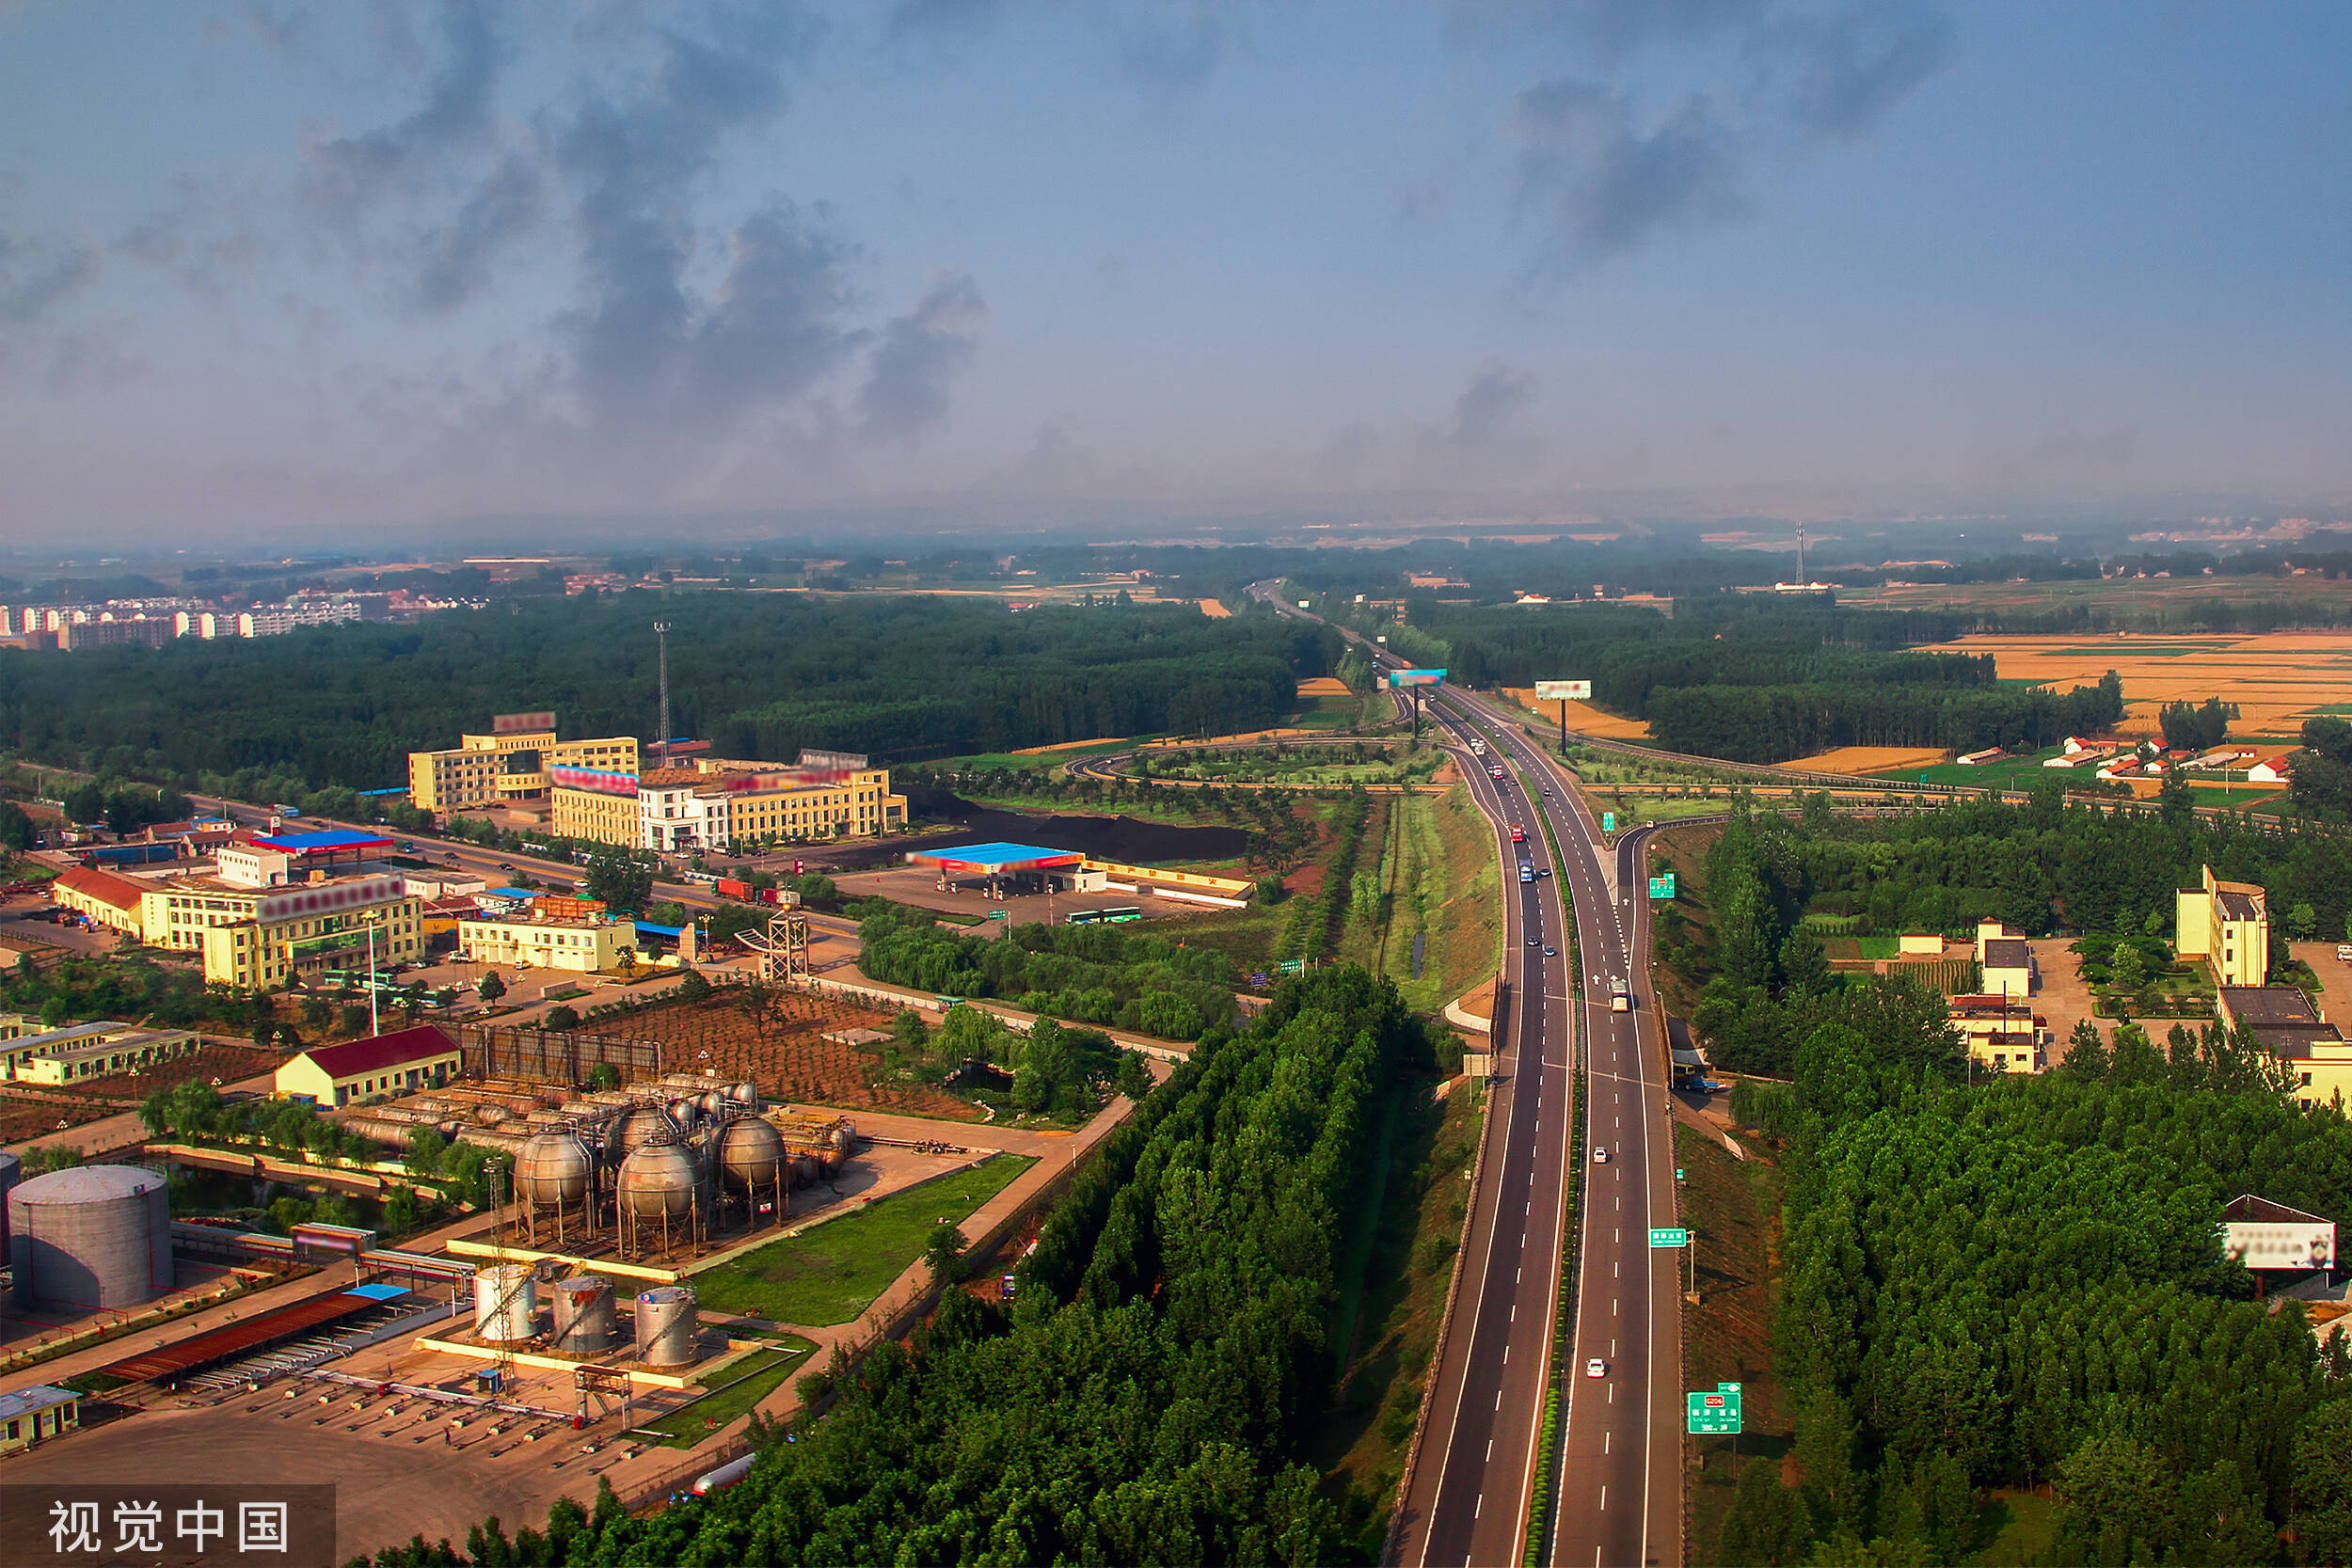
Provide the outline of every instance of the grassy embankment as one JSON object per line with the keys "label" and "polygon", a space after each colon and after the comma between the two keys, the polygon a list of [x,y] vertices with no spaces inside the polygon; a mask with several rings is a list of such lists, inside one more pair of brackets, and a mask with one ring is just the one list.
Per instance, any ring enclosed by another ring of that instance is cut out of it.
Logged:
{"label": "grassy embankment", "polygon": [[961,1223],[1035,1164],[1030,1157],[997,1154],[974,1166],[922,1183],[713,1268],[695,1273],[691,1279],[703,1307],[804,1326],[824,1326],[852,1321],[922,1255],[935,1223],[944,1216]]}
{"label": "grassy embankment", "polygon": [[809,1369],[807,1358],[816,1347],[812,1341],[796,1335],[781,1337],[774,1341],[776,1348],[757,1351],[724,1369],[711,1392],[642,1426],[642,1430],[662,1433],[665,1447],[691,1448],[751,1409],[788,1377]]}
{"label": "grassy embankment", "polygon": [[[1366,868],[1379,879],[1380,916],[1373,927],[1356,927],[1343,954],[1396,980],[1408,1006],[1431,1011],[1496,974],[1500,964],[1502,920],[1500,876],[1489,830],[1464,785],[1456,784],[1441,797],[1414,796],[1391,800],[1378,863]],[[1422,973],[1416,979],[1411,959],[1417,937],[1422,944]]]}

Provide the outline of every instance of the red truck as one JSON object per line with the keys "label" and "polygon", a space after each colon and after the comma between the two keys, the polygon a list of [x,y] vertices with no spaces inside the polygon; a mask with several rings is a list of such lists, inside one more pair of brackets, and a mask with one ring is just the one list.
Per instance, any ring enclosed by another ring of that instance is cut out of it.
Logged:
{"label": "red truck", "polygon": [[749,882],[739,879],[721,878],[714,883],[715,890],[720,895],[747,900],[752,897],[753,890]]}
{"label": "red truck", "polygon": [[1523,828],[1519,824],[1512,823],[1510,831],[1511,841],[1516,844],[1525,843],[1525,835]]}

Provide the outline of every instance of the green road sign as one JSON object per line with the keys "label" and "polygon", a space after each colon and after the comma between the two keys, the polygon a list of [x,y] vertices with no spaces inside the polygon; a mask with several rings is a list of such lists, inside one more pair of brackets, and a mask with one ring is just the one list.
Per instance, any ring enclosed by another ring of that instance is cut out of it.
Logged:
{"label": "green road sign", "polygon": [[1653,1248],[1680,1248],[1691,1243],[1691,1231],[1684,1227],[1654,1227],[1649,1230],[1649,1245]]}
{"label": "green road sign", "polygon": [[1742,1385],[1739,1383],[1718,1383],[1718,1392],[1739,1395],[1742,1389]]}
{"label": "green road sign", "polygon": [[999,910],[989,911],[987,918],[992,921],[1005,921],[1009,919],[1009,913],[1005,911]]}
{"label": "green road sign", "polygon": [[1677,1181],[1682,1181],[1686,1180],[1685,1169],[1677,1167],[1676,1174]]}
{"label": "green road sign", "polygon": [[1735,1388],[1714,1392],[1695,1391],[1686,1394],[1686,1431],[1692,1434],[1738,1434],[1741,1430],[1740,1394]]}
{"label": "green road sign", "polygon": [[1677,896],[1677,874],[1671,872],[1659,876],[1648,879],[1649,896],[1654,899],[1674,900]]}
{"label": "green road sign", "polygon": [[1613,811],[1603,812],[1602,824],[1605,832],[1613,832],[1615,829],[1615,816]]}
{"label": "green road sign", "polygon": [[1284,975],[1303,975],[1305,965],[1303,959],[1284,959],[1277,962],[1277,973]]}

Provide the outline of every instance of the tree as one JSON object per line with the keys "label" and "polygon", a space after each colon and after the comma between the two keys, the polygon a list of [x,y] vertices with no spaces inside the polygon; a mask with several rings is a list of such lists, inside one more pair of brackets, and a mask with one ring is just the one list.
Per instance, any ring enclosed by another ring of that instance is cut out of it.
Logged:
{"label": "tree", "polygon": [[1119,1092],[1133,1102],[1140,1103],[1153,1090],[1153,1081],[1141,1053],[1130,1051],[1122,1053],[1115,1084]]}
{"label": "tree", "polygon": [[699,1003],[708,997],[712,990],[710,983],[699,971],[689,969],[675,988],[674,994],[681,1001],[691,1004]]}
{"label": "tree", "polygon": [[581,1019],[576,1009],[567,1005],[560,1005],[544,1015],[540,1025],[545,1029],[555,1032],[567,1033],[578,1030],[581,1024]]}
{"label": "tree", "polygon": [[2352,1398],[2338,1398],[2305,1413],[2297,1433],[2294,1454],[2293,1507],[2289,1516],[2300,1560],[2317,1563],[2352,1561]]}
{"label": "tree", "polygon": [[21,853],[31,848],[36,840],[36,832],[28,816],[12,801],[0,801],[0,847],[13,852]]}
{"label": "tree", "polygon": [[934,1283],[943,1286],[953,1284],[961,1276],[967,1242],[954,1222],[943,1219],[935,1226],[929,1238],[926,1256]]}
{"label": "tree", "polygon": [[591,1069],[588,1077],[589,1087],[597,1090],[611,1090],[620,1088],[621,1081],[618,1069],[612,1063],[599,1062]]}
{"label": "tree", "polygon": [[633,913],[644,910],[651,898],[653,884],[652,870],[634,855],[613,848],[592,855],[584,872],[585,896],[603,902],[611,911]]}
{"label": "tree", "polygon": [[362,1004],[345,1004],[339,1011],[338,1021],[341,1031],[348,1036],[358,1036],[369,1028],[371,1016],[369,1008]]}
{"label": "tree", "polygon": [[766,1042],[773,1024],[781,1016],[785,999],[784,992],[764,981],[755,981],[738,989],[735,999],[737,1006],[752,1023],[760,1039]]}
{"label": "tree", "polygon": [[1817,995],[1831,990],[1833,975],[1823,942],[1813,930],[1802,927],[1791,933],[1781,948],[1780,961],[1788,990],[1805,995]]}
{"label": "tree", "polygon": [[486,1005],[494,1005],[508,992],[504,982],[496,972],[492,971],[483,976],[476,989],[481,1001]]}
{"label": "tree", "polygon": [[306,997],[299,1007],[303,1022],[313,1030],[325,1030],[332,1019],[334,1012],[333,1006],[325,996],[313,993]]}

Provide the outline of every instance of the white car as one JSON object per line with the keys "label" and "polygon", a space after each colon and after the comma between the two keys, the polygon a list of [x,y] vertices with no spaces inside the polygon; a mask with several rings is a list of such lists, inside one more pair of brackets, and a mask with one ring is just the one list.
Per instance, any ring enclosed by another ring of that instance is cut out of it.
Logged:
{"label": "white car", "polygon": [[1609,1154],[1605,1146],[1596,1146],[1593,1153],[1594,1163],[1598,1164],[1606,1164],[1609,1160]]}
{"label": "white car", "polygon": [[1603,1358],[1592,1357],[1585,1364],[1585,1375],[1589,1378],[1601,1378],[1607,1375],[1607,1363]]}

